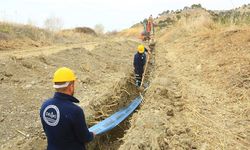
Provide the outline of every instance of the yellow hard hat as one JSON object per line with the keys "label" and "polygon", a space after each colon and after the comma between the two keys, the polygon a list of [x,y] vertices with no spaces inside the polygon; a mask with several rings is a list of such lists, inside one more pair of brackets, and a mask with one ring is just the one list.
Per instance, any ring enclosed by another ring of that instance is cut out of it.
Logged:
{"label": "yellow hard hat", "polygon": [[138,48],[138,52],[140,53],[144,53],[144,49],[145,49],[143,45],[139,45]]}
{"label": "yellow hard hat", "polygon": [[76,77],[74,73],[71,69],[64,67],[59,68],[54,74],[53,81],[54,82],[64,82],[75,81],[76,79]]}

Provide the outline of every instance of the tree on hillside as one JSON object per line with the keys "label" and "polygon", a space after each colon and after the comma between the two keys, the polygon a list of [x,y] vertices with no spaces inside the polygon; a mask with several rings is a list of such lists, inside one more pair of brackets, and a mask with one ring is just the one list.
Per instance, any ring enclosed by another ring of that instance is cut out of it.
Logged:
{"label": "tree on hillside", "polygon": [[158,15],[160,16],[165,15],[170,13],[170,11],[168,9],[167,11],[163,11],[163,12]]}
{"label": "tree on hillside", "polygon": [[186,5],[183,10],[187,10],[191,8],[188,7]]}
{"label": "tree on hillside", "polygon": [[200,4],[194,4],[190,7],[193,9],[198,8],[202,8],[202,5]]}
{"label": "tree on hillside", "polygon": [[95,32],[98,34],[103,34],[104,32],[104,26],[101,24],[96,24],[94,28]]}
{"label": "tree on hillside", "polygon": [[49,30],[52,31],[56,31],[60,30],[63,26],[63,23],[61,19],[57,17],[51,16],[53,17],[47,18],[44,22],[44,27]]}

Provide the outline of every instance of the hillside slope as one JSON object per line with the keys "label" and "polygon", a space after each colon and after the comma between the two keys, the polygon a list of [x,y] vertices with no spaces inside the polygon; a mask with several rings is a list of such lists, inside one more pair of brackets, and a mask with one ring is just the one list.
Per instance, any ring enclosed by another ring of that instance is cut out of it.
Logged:
{"label": "hillside slope", "polygon": [[34,26],[28,25],[17,24],[4,22],[0,22],[0,51],[7,51],[15,49],[21,50],[26,49],[41,47],[48,46],[54,46],[60,44],[70,44],[75,43],[86,42],[92,40],[96,37],[96,33],[92,29],[85,27],[78,27],[74,29],[71,29],[54,32],[44,29],[39,28]]}
{"label": "hillside slope", "polygon": [[157,36],[157,45],[155,55],[155,70],[153,74],[151,85],[146,94],[144,102],[139,111],[131,119],[131,127],[126,133],[123,139],[124,142],[119,149],[207,149],[227,149],[231,150],[240,149],[248,149],[250,146],[250,104],[249,97],[250,57],[249,53],[250,45],[250,30],[249,26],[238,26],[234,24],[222,24],[213,20],[213,16],[207,11],[203,9],[192,9],[183,11],[176,15],[185,16],[178,19],[172,24],[166,24],[166,26],[158,29]]}

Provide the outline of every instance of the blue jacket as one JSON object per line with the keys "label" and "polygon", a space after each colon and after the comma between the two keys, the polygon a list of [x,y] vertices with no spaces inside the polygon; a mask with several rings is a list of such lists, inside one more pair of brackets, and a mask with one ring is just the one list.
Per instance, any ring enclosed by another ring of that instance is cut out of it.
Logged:
{"label": "blue jacket", "polygon": [[142,76],[142,75],[144,71],[144,66],[146,63],[146,54],[145,52],[141,54],[137,52],[134,56],[134,68],[135,74],[137,74],[141,76]]}
{"label": "blue jacket", "polygon": [[89,142],[93,140],[93,133],[89,132],[88,128],[86,124],[83,110],[78,106],[73,103],[79,103],[79,101],[74,97],[63,93],[55,92],[54,97],[44,102],[41,108],[40,112],[40,116],[43,127],[47,137],[48,144],[47,149],[50,150],[85,150],[85,143]]}

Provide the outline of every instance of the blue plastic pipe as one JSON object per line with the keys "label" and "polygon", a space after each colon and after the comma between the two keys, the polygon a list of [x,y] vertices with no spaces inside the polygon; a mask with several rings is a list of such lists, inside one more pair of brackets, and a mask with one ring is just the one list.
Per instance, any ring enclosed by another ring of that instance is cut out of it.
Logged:
{"label": "blue plastic pipe", "polygon": [[97,135],[104,133],[112,129],[122,122],[124,120],[139,106],[142,101],[142,98],[139,96],[133,100],[129,105],[121,109],[117,112],[112,115],[104,120],[89,128],[90,133],[91,132],[93,132]]}

